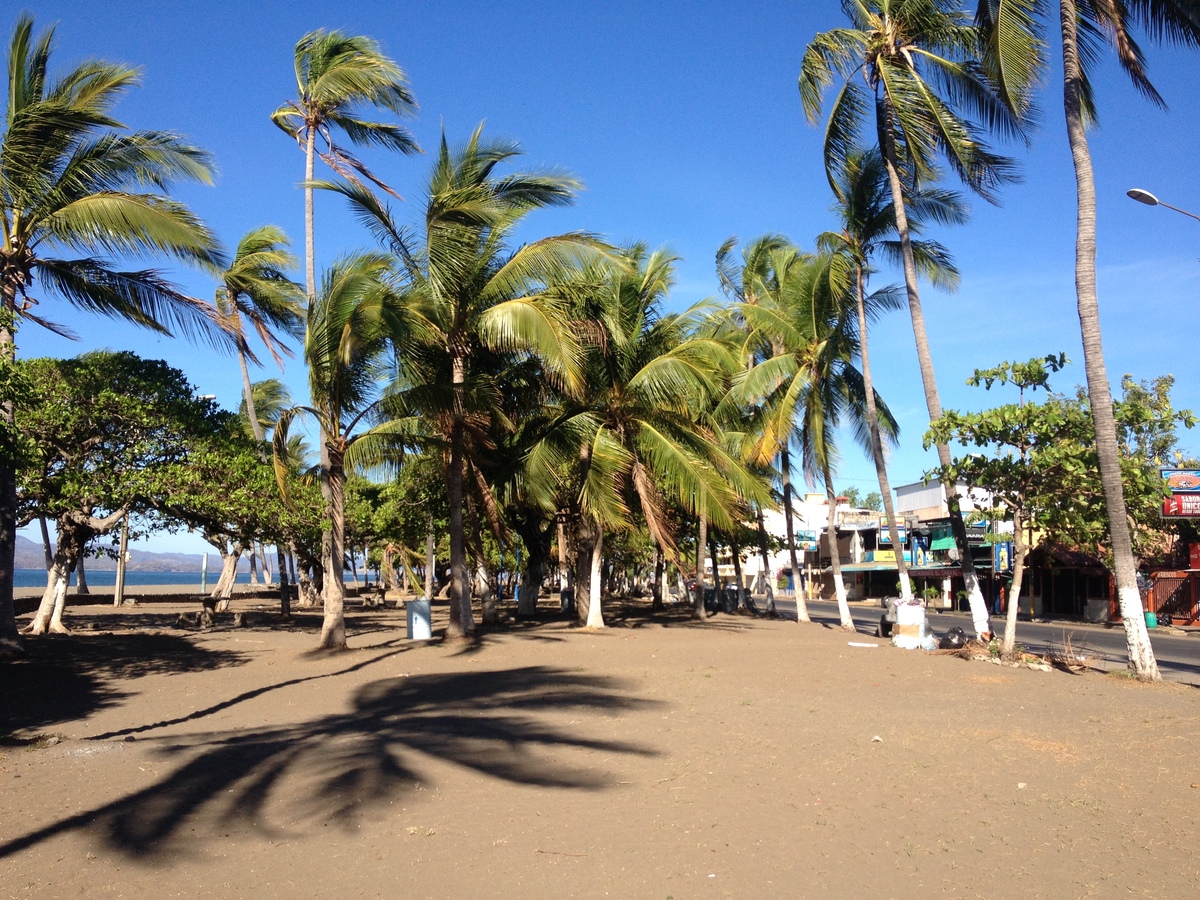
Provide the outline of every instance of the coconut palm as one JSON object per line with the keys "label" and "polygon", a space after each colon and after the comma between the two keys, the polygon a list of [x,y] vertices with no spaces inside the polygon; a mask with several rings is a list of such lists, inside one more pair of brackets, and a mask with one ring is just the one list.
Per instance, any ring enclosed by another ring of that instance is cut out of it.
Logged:
{"label": "coconut palm", "polygon": [[[394,194],[365,165],[333,141],[338,130],[352,143],[359,146],[377,145],[409,155],[420,151],[409,132],[397,124],[372,121],[363,117],[361,107],[378,107],[401,117],[415,114],[417,104],[409,89],[405,73],[371,38],[320,29],[305,34],[295,46],[294,65],[298,97],[283,104],[272,115],[272,121],[294,139],[305,153],[305,182],[306,294],[311,298],[316,292],[313,192],[315,161],[317,155],[337,173],[362,188],[365,179]],[[317,150],[318,138],[326,149]]]}
{"label": "coconut palm", "polygon": [[[716,262],[718,275],[723,291],[737,301],[740,305],[785,307],[793,302],[787,295],[798,288],[800,272],[811,263],[811,257],[801,252],[781,235],[767,234],[744,247],[741,266],[732,261],[736,238],[729,238],[717,251]],[[746,454],[753,465],[766,466],[777,452],[785,522],[785,535],[792,575],[798,622],[810,621],[805,598],[801,589],[799,560],[795,539],[790,430],[780,434],[763,432],[761,423],[756,429],[760,439],[747,445]],[[743,351],[746,366],[783,354],[785,349],[770,333],[749,328],[747,341]],[[759,398],[747,397],[740,390],[730,393],[730,401],[743,406],[757,403]]]}
{"label": "coconut palm", "polygon": [[[729,343],[701,328],[713,310],[703,303],[682,314],[666,314],[662,308],[673,280],[676,258],[662,249],[652,253],[637,243],[621,251],[614,265],[584,271],[576,285],[562,288],[574,297],[574,317],[595,329],[587,342],[582,392],[575,394],[575,412],[566,420],[583,438],[573,447],[581,466],[578,505],[587,538],[582,555],[591,555],[589,588],[584,592],[579,578],[577,590],[589,626],[602,626],[599,573],[604,531],[631,527],[633,510],[641,514],[657,547],[670,559],[678,560],[677,542],[669,523],[666,506],[673,501],[696,512],[703,528],[709,521],[730,529],[743,497],[769,502],[765,488],[752,478],[725,444],[713,413],[738,363]],[[702,596],[695,613],[703,618]]]}
{"label": "coconut palm", "polygon": [[[878,252],[902,262],[902,247],[893,237],[896,231],[895,211],[882,159],[877,148],[849,153],[843,170],[837,173],[834,183],[837,201],[833,209],[840,220],[841,230],[819,235],[818,246],[829,252],[842,255],[849,264],[856,302],[858,336],[867,423],[871,447],[892,546],[901,548],[875,401],[869,354],[866,290],[870,275],[872,259]],[[935,285],[949,290],[957,287],[958,273],[946,250],[940,244],[917,237],[925,218],[943,224],[965,222],[965,211],[957,194],[936,188],[927,188],[913,192],[907,199],[912,252],[918,268]],[[897,552],[896,557],[902,600],[911,601],[911,586],[903,552]],[[831,266],[831,271],[844,275],[839,266]]]}
{"label": "coconut palm", "polygon": [[220,284],[216,292],[216,307],[230,333],[234,338],[243,380],[243,398],[247,421],[255,439],[260,442],[265,441],[265,433],[256,410],[255,395],[249,374],[248,361],[259,362],[246,340],[246,323],[250,325],[281,370],[284,356],[292,356],[291,350],[281,340],[278,333],[297,338],[303,334],[302,293],[300,287],[286,276],[287,271],[295,265],[295,257],[286,249],[288,242],[285,234],[275,226],[267,225],[250,231],[240,240],[230,265],[221,273]]}
{"label": "coconut palm", "polygon": [[345,649],[343,554],[345,521],[344,500],[346,469],[366,468],[384,461],[392,444],[392,429],[388,423],[366,428],[378,411],[378,386],[384,371],[384,356],[399,319],[396,294],[391,283],[391,261],[385,254],[358,255],[336,262],[324,275],[321,289],[308,310],[304,354],[309,371],[310,405],[284,410],[273,433],[277,478],[286,498],[289,430],[296,415],[310,416],[319,427],[320,458],[319,469],[323,504],[321,560],[324,610],[320,649]]}
{"label": "coconut palm", "polygon": [[[841,571],[836,536],[836,493],[833,479],[839,457],[835,432],[844,423],[851,428],[857,441],[869,452],[871,445],[863,377],[853,363],[859,352],[856,299],[853,284],[830,273],[841,261],[837,255],[824,253],[791,270],[783,304],[745,304],[739,309],[752,333],[760,335],[779,350],[747,372],[741,387],[744,396],[764,398],[764,426],[758,446],[759,458],[773,453],[777,443],[793,440],[800,449],[803,472],[809,484],[823,483],[829,503],[828,531],[834,587],[843,629],[854,630]],[[899,427],[877,394],[873,400],[879,414],[880,431],[890,440],[894,440]],[[876,292],[865,301],[871,314],[899,302],[890,292]]]}
{"label": "coconut palm", "polygon": [[1115,578],[1131,667],[1142,680],[1160,679],[1142,614],[1120,468],[1117,431],[1103,354],[1095,273],[1096,217],[1094,179],[1086,131],[1097,119],[1091,74],[1106,44],[1115,51],[1121,67],[1141,93],[1161,108],[1166,105],[1148,77],[1144,55],[1132,34],[1140,26],[1152,38],[1188,47],[1200,47],[1200,5],[1192,0],[1141,0],[1135,3],[1104,0],[987,0],[978,4],[977,19],[982,31],[985,59],[1010,110],[1025,117],[1032,109],[1033,92],[1046,65],[1046,30],[1057,5],[1057,29],[1062,47],[1064,111],[1075,173],[1077,193],[1076,290],[1090,406],[1094,422],[1100,471],[1110,529]]}
{"label": "coconut palm", "polygon": [[[124,271],[107,257],[169,257],[217,270],[223,261],[214,236],[188,208],[165,194],[173,182],[212,182],[209,156],[173,134],[159,131],[129,131],[112,116],[112,108],[123,93],[138,82],[138,69],[100,61],[87,61],[55,78],[49,69],[54,33],[52,28],[35,35],[32,17],[18,17],[8,50],[8,86],[0,146],[0,366],[9,367],[15,355],[15,330],[26,320],[70,336],[70,328],[52,323],[36,311],[39,301],[54,295],[81,309],[130,321],[156,331],[220,340],[210,306],[184,294],[153,270]],[[0,640],[11,640],[16,633],[12,602],[12,573],[15,532],[15,484],[12,460],[6,455],[0,463]],[[11,428],[13,397],[5,396],[1,418]]]}
{"label": "coconut palm", "polygon": [[565,303],[544,292],[545,285],[574,271],[579,263],[603,254],[603,245],[587,234],[572,233],[545,238],[512,249],[514,231],[535,208],[571,203],[578,184],[572,177],[556,172],[497,174],[497,168],[520,153],[514,143],[484,140],[478,128],[462,148],[452,151],[444,137],[428,185],[424,227],[417,238],[401,230],[374,194],[350,183],[322,185],[345,195],[395,257],[402,284],[403,328],[398,334],[395,380],[388,399],[389,413],[400,423],[420,423],[411,438],[445,453],[451,556],[451,635],[463,635],[474,629],[467,583],[464,523],[464,477],[472,447],[486,446],[502,385],[497,381],[498,357],[511,353],[536,355],[548,378],[562,387],[577,388],[580,379],[578,342],[571,330]]}
{"label": "coconut palm", "polygon": [[[985,140],[984,127],[1009,135],[1018,133],[1018,123],[995,93],[979,59],[977,30],[956,0],[843,0],[842,6],[852,26],[817,34],[804,53],[798,85],[809,122],[819,119],[824,91],[840,76],[843,81],[832,104],[825,133],[824,154],[831,185],[867,130],[878,136],[895,210],[896,225],[901,245],[906,290],[930,422],[941,417],[941,406],[919,297],[918,270],[913,254],[905,198],[917,187],[935,180],[939,158],[972,190],[991,202],[999,185],[1016,178],[1012,162],[990,151]],[[948,485],[946,497],[977,633],[989,632],[987,607],[975,575],[955,486]],[[941,467],[951,466],[950,447],[943,443],[936,445]],[[870,110],[874,110],[874,122],[866,122]]]}

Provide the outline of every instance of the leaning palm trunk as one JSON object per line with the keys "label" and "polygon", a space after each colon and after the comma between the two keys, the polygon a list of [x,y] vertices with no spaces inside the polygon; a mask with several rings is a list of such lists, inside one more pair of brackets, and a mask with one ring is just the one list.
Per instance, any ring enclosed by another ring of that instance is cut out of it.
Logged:
{"label": "leaning palm trunk", "polygon": [[306,270],[306,292],[309,304],[312,304],[316,295],[314,216],[314,189],[312,185],[314,178],[315,156],[315,129],[309,128],[305,148],[306,159],[305,164],[305,208]]}
{"label": "leaning palm trunk", "polygon": [[331,446],[330,436],[322,429],[320,436],[321,444],[321,488],[324,506],[321,567],[323,571],[322,595],[324,610],[319,649],[337,650],[346,649],[346,634],[344,616],[345,591],[343,578],[344,557],[343,550],[344,528],[344,464],[341,452]]}
{"label": "leaning palm trunk", "polygon": [[[894,206],[897,232],[900,238],[906,291],[929,418],[931,423],[942,417],[942,411],[919,297],[917,275],[905,206],[903,190],[898,172],[892,110],[885,96],[884,102],[885,124],[881,131],[883,138],[883,155]],[[977,579],[957,493],[957,486],[943,484],[948,512],[960,559],[964,587],[968,594],[974,629],[978,636],[990,633],[988,609]],[[936,447],[940,465],[944,471],[950,468],[952,461],[949,445],[941,441]]]}
{"label": "leaning palm trunk", "polygon": [[832,476],[827,465],[821,474],[825,482],[828,501],[828,543],[830,548],[831,572],[839,613],[841,628],[852,632],[856,630],[848,605],[848,599],[841,568],[840,553],[836,530],[836,514],[837,498],[833,486]]}
{"label": "leaning palm trunk", "polygon": [[1068,137],[1075,169],[1078,203],[1075,279],[1089,400],[1094,424],[1096,448],[1107,513],[1120,611],[1123,620],[1130,666],[1141,680],[1156,681],[1161,679],[1144,620],[1127,518],[1112,400],[1103,355],[1095,270],[1096,234],[1095,185],[1083,118],[1081,89],[1082,75],[1077,33],[1078,13],[1075,0],[1060,0],[1060,16],[1063,42],[1064,100]]}
{"label": "leaning palm trunk", "polygon": [[859,328],[861,371],[863,380],[867,420],[873,460],[875,467],[891,542],[896,554],[897,572],[902,599],[906,605],[912,600],[911,583],[902,545],[896,525],[894,507],[882,444],[877,405],[875,401],[868,346],[868,332],[864,296],[865,292],[863,268],[857,264],[856,269],[857,313]]}
{"label": "leaning palm trunk", "polygon": [[786,537],[792,574],[793,589],[797,612],[797,622],[807,622],[811,621],[807,608],[806,600],[801,589],[801,577],[794,535],[793,510],[793,491],[790,474],[790,455],[785,446],[780,453]]}

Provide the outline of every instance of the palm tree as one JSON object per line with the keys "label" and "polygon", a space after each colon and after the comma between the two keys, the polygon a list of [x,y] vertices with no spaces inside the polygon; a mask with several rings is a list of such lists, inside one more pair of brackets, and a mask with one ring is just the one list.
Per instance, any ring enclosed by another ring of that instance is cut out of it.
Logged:
{"label": "palm tree", "polygon": [[[574,318],[594,330],[587,342],[582,393],[576,394],[573,414],[564,420],[583,437],[573,449],[581,465],[578,505],[587,538],[582,555],[591,549],[590,586],[584,594],[588,626],[603,626],[598,575],[604,530],[631,528],[633,509],[642,515],[656,545],[667,558],[678,561],[677,541],[668,521],[667,504],[671,499],[695,511],[703,527],[710,521],[729,529],[744,497],[768,502],[765,489],[724,445],[713,413],[738,363],[732,348],[716,334],[705,334],[702,327],[712,310],[704,303],[682,314],[666,314],[662,308],[674,278],[676,258],[662,249],[651,253],[637,243],[621,251],[614,265],[586,270],[575,285],[562,286],[564,291],[574,295]],[[702,596],[695,613],[703,618]],[[703,560],[703,540],[697,558]]]}
{"label": "palm tree", "polygon": [[[1120,469],[1118,443],[1111,392],[1104,362],[1095,274],[1096,232],[1095,185],[1086,131],[1096,119],[1091,70],[1099,61],[1104,42],[1115,50],[1122,69],[1141,93],[1161,108],[1166,105],[1148,78],[1143,53],[1133,38],[1134,26],[1141,26],[1151,37],[1188,47],[1200,47],[1200,6],[1192,0],[1142,0],[1138,2],[1098,2],[1094,0],[1059,0],[1058,25],[1062,49],[1064,110],[1077,187],[1076,291],[1087,382],[1114,559],[1114,572],[1131,668],[1144,680],[1160,679],[1143,617]],[[981,27],[985,60],[1010,111],[1025,117],[1032,108],[1032,94],[1046,65],[1045,29],[1054,4],[1047,0],[988,0],[979,4],[977,20]]]}
{"label": "palm tree", "polygon": [[345,648],[344,595],[344,491],[346,470],[369,467],[384,462],[393,444],[392,429],[388,423],[360,429],[378,413],[378,385],[383,374],[383,357],[399,320],[397,298],[391,283],[391,261],[385,254],[365,254],[338,261],[324,275],[322,289],[308,309],[304,353],[309,372],[311,404],[283,411],[273,434],[277,479],[287,498],[288,433],[292,420],[300,414],[314,418],[319,428],[320,456],[319,470],[323,505],[321,555],[324,613],[319,648],[333,650]]}
{"label": "palm tree", "polygon": [[[409,89],[405,73],[371,38],[320,29],[305,34],[296,45],[294,54],[297,97],[283,104],[272,115],[272,121],[296,141],[305,154],[305,188],[306,294],[312,299],[316,290],[313,193],[315,157],[319,155],[335,172],[362,188],[364,178],[393,194],[363,163],[334,142],[334,130],[340,130],[356,146],[376,145],[410,154],[420,151],[410,133],[398,125],[367,120],[360,111],[361,106],[379,107],[402,117],[416,114],[416,102]],[[317,150],[318,137],[324,144],[324,151]]]}
{"label": "palm tree", "polygon": [[275,226],[267,225],[250,231],[240,240],[230,265],[221,273],[221,282],[216,293],[216,308],[234,339],[243,379],[243,401],[249,426],[255,439],[260,442],[265,441],[265,434],[255,407],[255,397],[249,374],[248,361],[259,362],[247,343],[245,322],[249,323],[277,364],[282,368],[284,355],[291,356],[291,351],[277,336],[278,331],[297,339],[303,334],[304,322],[301,312],[303,295],[299,286],[287,277],[286,272],[295,265],[295,257],[286,249],[288,242],[285,234]]}
{"label": "palm tree", "polygon": [[[999,185],[1016,178],[1012,162],[988,150],[982,128],[967,115],[981,120],[988,127],[1006,134],[1018,133],[1014,117],[997,97],[979,59],[977,31],[955,0],[842,0],[852,26],[818,34],[806,48],[798,83],[805,113],[814,124],[820,114],[824,90],[839,76],[844,80],[831,107],[825,135],[825,162],[831,185],[860,141],[869,109],[876,111],[871,130],[879,136],[902,252],[906,290],[930,422],[941,417],[941,406],[919,297],[918,278],[905,202],[907,193],[936,178],[936,162],[940,157],[969,188],[991,202]],[[955,486],[944,486],[976,632],[989,633],[988,610],[977,581]],[[944,469],[952,465],[949,446],[937,444],[938,461]]]}
{"label": "palm tree", "polygon": [[[866,293],[873,256],[880,251],[895,260],[903,258],[899,242],[891,239],[896,230],[895,211],[882,159],[877,148],[852,152],[847,156],[845,167],[835,178],[836,211],[842,230],[819,235],[818,246],[829,252],[842,255],[849,264],[856,299],[858,335],[868,432],[892,547],[901,548],[880,430],[870,366]],[[907,199],[910,233],[915,236],[920,233],[922,220],[926,217],[942,224],[965,222],[965,211],[957,194],[932,187],[913,192]],[[945,249],[938,243],[913,237],[911,247],[918,268],[936,285],[949,289],[957,288],[958,273]],[[907,602],[913,595],[903,552],[897,552],[896,559],[902,599]],[[831,265],[831,270],[841,274],[841,267]]]}
{"label": "palm tree", "polygon": [[403,325],[397,336],[396,375],[387,404],[398,428],[409,422],[412,440],[438,449],[445,455],[449,513],[451,572],[451,636],[465,635],[474,629],[467,579],[464,522],[464,480],[471,448],[485,446],[502,387],[497,381],[498,356],[513,353],[537,356],[551,382],[574,389],[579,383],[579,350],[564,303],[545,292],[545,285],[574,271],[579,263],[602,254],[605,247],[588,234],[573,233],[546,238],[511,249],[514,232],[527,214],[536,208],[571,203],[578,182],[558,172],[496,174],[496,168],[520,153],[513,143],[483,140],[478,128],[464,146],[453,153],[443,137],[427,191],[424,228],[418,240],[402,231],[373,193],[348,183],[322,185],[345,195],[395,257],[402,285]]}
{"label": "palm tree", "polygon": [[[793,301],[787,296],[797,288],[801,271],[811,263],[811,259],[780,235],[768,234],[753,241],[744,248],[740,267],[733,262],[732,252],[737,240],[731,237],[719,248],[716,258],[717,272],[723,291],[741,304],[753,306],[764,305],[783,309]],[[801,589],[799,560],[795,540],[790,431],[769,434],[762,430],[768,423],[758,425],[759,439],[746,447],[747,456],[754,465],[766,466],[774,455],[778,454],[787,547],[792,575],[798,622],[810,621],[805,598]],[[747,367],[784,353],[784,347],[769,333],[750,328],[743,356]],[[756,403],[759,398],[745,396],[743,391],[734,391],[729,398],[745,407]]]}
{"label": "palm tree", "polygon": [[[740,309],[751,331],[764,337],[779,351],[747,372],[741,389],[748,396],[763,397],[765,426],[758,450],[760,457],[773,451],[773,444],[794,439],[800,448],[803,470],[809,485],[819,481],[825,485],[829,511],[828,531],[833,579],[843,629],[854,630],[841,571],[836,536],[836,494],[833,477],[839,456],[835,432],[845,420],[868,453],[872,441],[867,422],[866,392],[862,376],[852,362],[858,354],[857,299],[853,285],[831,275],[830,269],[841,261],[833,254],[820,254],[789,274],[793,284],[783,294],[785,304],[746,304]],[[880,430],[893,441],[899,428],[878,395],[872,399],[880,416]],[[877,292],[866,299],[871,314],[896,302],[889,292]]]}
{"label": "palm tree", "polygon": [[[174,331],[219,342],[221,336],[209,305],[185,295],[153,270],[123,271],[104,256],[170,257],[218,271],[224,261],[214,236],[188,208],[165,195],[175,181],[212,183],[209,156],[173,134],[159,131],[127,131],[110,113],[115,103],[139,78],[136,68],[99,61],[84,62],[55,80],[49,70],[54,29],[35,35],[33,19],[23,15],[18,19],[9,44],[7,102],[0,140],[0,317],[0,367],[9,368],[15,356],[15,332],[23,321],[33,322],[70,337],[71,331],[36,314],[35,286],[82,309],[127,320],[167,335]],[[7,452],[0,464],[0,641],[15,641],[12,588],[15,529],[15,471]],[[11,429],[14,397],[0,397],[0,420]]]}

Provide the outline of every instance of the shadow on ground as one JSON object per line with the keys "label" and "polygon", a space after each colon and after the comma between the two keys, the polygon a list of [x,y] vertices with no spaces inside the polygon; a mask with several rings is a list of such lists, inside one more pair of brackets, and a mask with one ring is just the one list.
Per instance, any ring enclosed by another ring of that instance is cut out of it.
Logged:
{"label": "shadow on ground", "polygon": [[0,845],[0,859],[58,835],[76,831],[92,832],[121,853],[148,861],[195,844],[228,836],[232,828],[274,836],[285,832],[267,821],[353,826],[357,819],[426,781],[419,762],[423,755],[518,784],[576,790],[600,790],[614,785],[612,778],[580,762],[567,761],[570,751],[654,755],[651,749],[624,742],[581,737],[546,722],[547,715],[584,710],[602,711],[611,715],[655,702],[633,697],[623,681],[548,667],[382,679],[362,685],[353,695],[350,711],[286,727],[188,735],[155,742],[154,751],[165,762],[180,760],[174,772],[146,789],[97,808],[87,810]]}
{"label": "shadow on ground", "polygon": [[129,695],[118,686],[123,682],[154,673],[180,673],[201,671],[245,664],[250,656],[239,652],[203,648],[181,635],[130,631],[110,634],[47,636],[26,640],[23,657],[0,662],[0,682],[4,685],[0,714],[0,735],[84,717],[122,701]]}

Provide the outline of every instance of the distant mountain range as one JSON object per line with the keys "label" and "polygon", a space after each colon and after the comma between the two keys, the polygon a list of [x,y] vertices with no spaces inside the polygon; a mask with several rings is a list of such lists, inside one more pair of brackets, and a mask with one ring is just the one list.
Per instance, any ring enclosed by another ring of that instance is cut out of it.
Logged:
{"label": "distant mountain range", "polygon": [[[202,566],[202,554],[162,553],[133,549],[127,569],[131,571],[199,572]],[[45,569],[45,559],[42,544],[17,535],[14,569]],[[89,558],[84,562],[87,570],[107,571],[116,570],[116,560],[107,558]],[[220,561],[215,548],[209,559],[209,572],[219,571]],[[243,558],[239,566],[242,571],[248,570],[248,562]]]}

